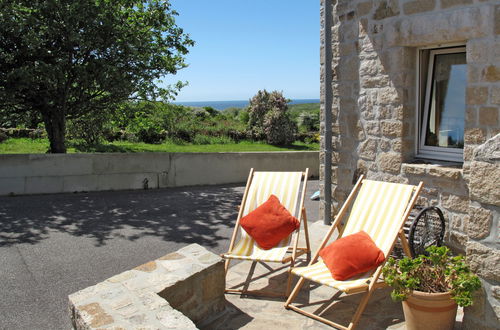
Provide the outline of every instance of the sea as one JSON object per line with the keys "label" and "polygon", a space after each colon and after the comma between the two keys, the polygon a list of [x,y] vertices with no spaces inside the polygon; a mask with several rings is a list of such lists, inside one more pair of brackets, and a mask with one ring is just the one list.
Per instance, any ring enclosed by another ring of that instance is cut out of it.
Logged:
{"label": "sea", "polygon": [[[184,102],[172,102],[176,104],[193,107],[211,107],[218,110],[222,110],[234,107],[239,108],[243,108],[249,105],[249,100],[235,100],[233,101],[206,101]],[[288,104],[297,104],[314,103],[318,103],[321,101],[318,99],[294,99]]]}

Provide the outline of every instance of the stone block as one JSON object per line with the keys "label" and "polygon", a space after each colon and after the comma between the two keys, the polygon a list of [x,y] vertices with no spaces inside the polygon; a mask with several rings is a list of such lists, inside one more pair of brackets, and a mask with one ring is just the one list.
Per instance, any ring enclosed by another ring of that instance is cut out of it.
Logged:
{"label": "stone block", "polygon": [[482,70],[481,75],[482,80],[486,82],[492,82],[496,83],[496,82],[500,81],[500,67],[498,66],[493,65],[489,65]]}
{"label": "stone block", "polygon": [[[459,10],[452,10],[428,12],[425,16],[421,15],[415,15],[407,16],[397,21],[397,24],[386,24],[384,27],[384,33],[386,42],[385,46],[414,46],[447,42],[461,42],[472,39],[485,37],[491,34],[491,23],[493,20],[493,14],[490,6],[476,6],[464,7]],[[422,23],[425,18],[425,24]]]}
{"label": "stone block", "polygon": [[[465,162],[469,162],[471,161],[473,156],[474,146],[472,145],[465,145],[464,147],[463,154],[463,158]],[[466,173],[464,170],[464,178]],[[470,170],[470,165],[469,168]],[[468,175],[468,172],[467,173]]]}
{"label": "stone block", "polygon": [[360,17],[367,15],[371,10],[373,5],[373,1],[365,1],[367,2],[362,2],[358,3],[356,8],[357,14]]}
{"label": "stone block", "polygon": [[405,15],[411,15],[415,14],[429,11],[433,10],[436,6],[436,0],[416,0],[414,1],[410,1],[403,4],[403,11]]}
{"label": "stone block", "polygon": [[122,273],[114,276],[106,280],[112,283],[120,283],[130,279],[136,276],[136,275],[134,272],[130,271],[126,271]]}
{"label": "stone block", "polygon": [[479,123],[480,125],[489,126],[496,127],[494,126],[499,126],[499,108],[497,107],[481,107],[479,111]]}
{"label": "stone block", "polygon": [[[488,54],[484,51],[489,49],[490,45],[490,41],[486,39],[472,39],[467,42],[467,54],[466,52],[467,59],[467,63],[476,64],[484,64],[488,62]],[[474,65],[473,68],[477,68]]]}
{"label": "stone block", "polygon": [[402,172],[408,175],[424,175],[426,172],[426,166],[422,164],[409,164],[405,163],[403,164],[402,165]]}
{"label": "stone block", "polygon": [[428,174],[431,176],[438,177],[444,179],[458,180],[461,176],[462,174],[462,170],[463,169],[450,167],[434,165],[428,167]]}
{"label": "stone block", "polygon": [[470,198],[479,202],[497,206],[500,206],[500,190],[499,186],[500,178],[500,168],[499,164],[493,164],[481,161],[471,161],[471,169],[469,179]]}
{"label": "stone block", "polygon": [[156,271],[157,266],[155,261],[151,261],[136,267],[133,269],[135,270],[143,272],[147,272],[149,273],[154,271],[155,269]]}
{"label": "stone block", "polygon": [[491,281],[500,282],[500,272],[498,271],[500,268],[500,250],[488,247],[478,242],[472,241],[468,241],[466,248],[467,260],[471,268],[471,270],[481,277],[487,280]]}
{"label": "stone block", "polygon": [[463,181],[458,181],[447,179],[443,179],[438,177],[434,177],[436,178],[433,178],[430,184],[434,187],[439,187],[440,191],[463,196],[463,195],[467,194],[466,193],[463,188]]}
{"label": "stone block", "polygon": [[495,136],[489,139],[482,145],[475,148],[473,155],[475,161],[479,161],[491,163],[498,163],[500,160],[500,133]]}
{"label": "stone block", "polygon": [[391,143],[388,140],[382,139],[380,140],[379,141],[379,147],[382,151],[386,152],[390,151],[391,147]]}
{"label": "stone block", "polygon": [[92,303],[78,307],[81,312],[83,317],[88,323],[90,327],[95,328],[99,328],[110,324],[114,322],[114,319],[108,314],[105,311],[98,303]]}
{"label": "stone block", "polygon": [[468,64],[467,76],[467,80],[469,84],[479,83],[481,82],[481,78],[483,67],[483,65],[479,64],[469,63],[471,64]]}
{"label": "stone block", "polygon": [[378,144],[376,139],[368,138],[367,140],[361,143],[358,152],[360,158],[368,160],[375,160],[377,152],[377,146]]}
{"label": "stone block", "polygon": [[367,121],[369,122],[365,122],[365,130],[368,135],[376,136],[380,135],[380,125],[378,121]]}
{"label": "stone block", "polygon": [[451,230],[449,236],[449,240],[451,244],[453,246],[461,251],[465,251],[468,240],[468,239],[467,235],[457,231]]}
{"label": "stone block", "polygon": [[382,88],[377,91],[377,104],[380,105],[397,105],[400,101],[400,99],[397,90],[393,88],[388,87],[386,88]]}
{"label": "stone block", "polygon": [[381,124],[382,134],[389,137],[401,137],[403,132],[403,126],[401,122],[399,121],[382,121]]}
{"label": "stone block", "polygon": [[464,133],[464,139],[466,144],[480,144],[484,143],[486,139],[484,130],[480,128],[473,128],[469,129],[466,129]]}
{"label": "stone block", "polygon": [[441,206],[452,211],[463,213],[468,213],[469,209],[469,198],[464,196],[460,196],[448,193],[442,193],[441,198]]}
{"label": "stone block", "polygon": [[371,59],[369,60],[364,60],[360,62],[359,71],[359,73],[360,77],[365,78],[375,78],[380,73],[382,65],[378,59]]}
{"label": "stone block", "polygon": [[401,155],[397,153],[389,152],[387,153],[383,153],[379,155],[377,159],[377,163],[379,164],[379,168],[383,171],[393,173],[399,173],[401,168],[402,160]]}
{"label": "stone block", "polygon": [[494,104],[500,104],[500,87],[494,86],[492,86],[491,89],[491,103]]}
{"label": "stone block", "polygon": [[467,87],[466,94],[466,103],[472,105],[482,105],[487,103],[488,101],[488,87]]}
{"label": "stone block", "polygon": [[491,211],[487,209],[478,207],[470,207],[468,221],[465,222],[465,229],[467,234],[470,238],[478,240],[486,238],[490,233],[492,224],[493,216]]}
{"label": "stone block", "polygon": [[478,107],[476,106],[467,106],[465,110],[465,121],[469,127],[476,127],[478,126],[478,122],[477,117],[478,117],[477,112],[478,114]]}
{"label": "stone block", "polygon": [[399,4],[397,0],[383,0],[378,3],[378,5],[375,10],[373,17],[374,20],[380,20],[391,17],[396,16],[400,14]]}

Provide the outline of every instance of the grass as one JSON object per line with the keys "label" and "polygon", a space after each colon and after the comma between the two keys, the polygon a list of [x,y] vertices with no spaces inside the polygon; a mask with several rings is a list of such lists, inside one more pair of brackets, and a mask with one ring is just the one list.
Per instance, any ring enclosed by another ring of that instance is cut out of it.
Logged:
{"label": "grass", "polygon": [[320,108],[320,103],[304,103],[300,104],[296,104],[288,105],[289,111],[294,112],[307,112],[317,110],[321,109]]}
{"label": "grass", "polygon": [[[110,143],[106,143],[90,147],[76,143],[68,142],[68,153],[108,152],[126,152],[130,153],[147,152],[252,152],[275,151],[310,151],[319,150],[319,143],[308,144],[297,142],[290,146],[283,147],[270,145],[260,142],[243,141],[239,143],[225,144],[215,144],[199,145],[187,144],[181,145],[170,142],[162,144],[156,144],[136,143],[121,141],[117,141]],[[0,143],[0,154],[27,154],[46,153],[49,147],[48,139],[12,138]]]}

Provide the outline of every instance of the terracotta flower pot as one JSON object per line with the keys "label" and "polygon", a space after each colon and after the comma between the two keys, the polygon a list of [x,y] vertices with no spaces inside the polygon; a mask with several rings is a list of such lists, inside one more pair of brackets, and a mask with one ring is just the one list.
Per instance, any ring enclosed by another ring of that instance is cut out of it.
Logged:
{"label": "terracotta flower pot", "polygon": [[440,330],[453,329],[455,321],[458,306],[451,298],[450,293],[427,293],[418,291],[414,291],[403,303],[402,301],[406,324],[406,329],[411,330]]}

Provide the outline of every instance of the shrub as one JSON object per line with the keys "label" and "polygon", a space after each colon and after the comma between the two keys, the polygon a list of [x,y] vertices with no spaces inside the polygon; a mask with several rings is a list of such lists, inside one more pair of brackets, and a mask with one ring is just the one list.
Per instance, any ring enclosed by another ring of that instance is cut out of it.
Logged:
{"label": "shrub", "polygon": [[240,122],[246,125],[248,124],[250,116],[248,111],[247,110],[243,110],[238,114],[238,118]]}
{"label": "shrub", "polygon": [[70,139],[81,139],[88,145],[96,145],[102,142],[106,133],[106,131],[111,130],[112,111],[106,110],[98,112],[88,113],[82,116],[67,121],[67,134]]}
{"label": "shrub", "polygon": [[299,128],[301,131],[310,132],[318,132],[319,130],[319,112],[304,112],[299,115],[298,120],[298,124]]}
{"label": "shrub", "polygon": [[148,127],[150,128],[143,128],[139,129],[136,135],[139,141],[150,144],[160,144],[166,139],[167,135],[166,131],[157,129],[152,127]]}
{"label": "shrub", "polygon": [[309,132],[299,132],[296,136],[296,140],[309,144],[313,143],[317,143],[320,141],[320,137],[319,133]]}
{"label": "shrub", "polygon": [[266,138],[267,143],[275,145],[288,145],[294,142],[297,129],[295,123],[278,108],[274,108],[266,114],[264,122],[264,131]]}
{"label": "shrub", "polygon": [[287,104],[289,100],[285,99],[281,92],[275,91],[270,93],[265,90],[261,90],[250,101],[248,112],[248,128],[249,136],[254,139],[262,139],[263,136],[268,143],[277,145],[290,144],[295,140],[295,134],[297,130],[296,125],[289,117]]}
{"label": "shrub", "polygon": [[9,138],[6,133],[5,133],[2,131],[0,131],[0,143],[1,143],[8,139]]}

